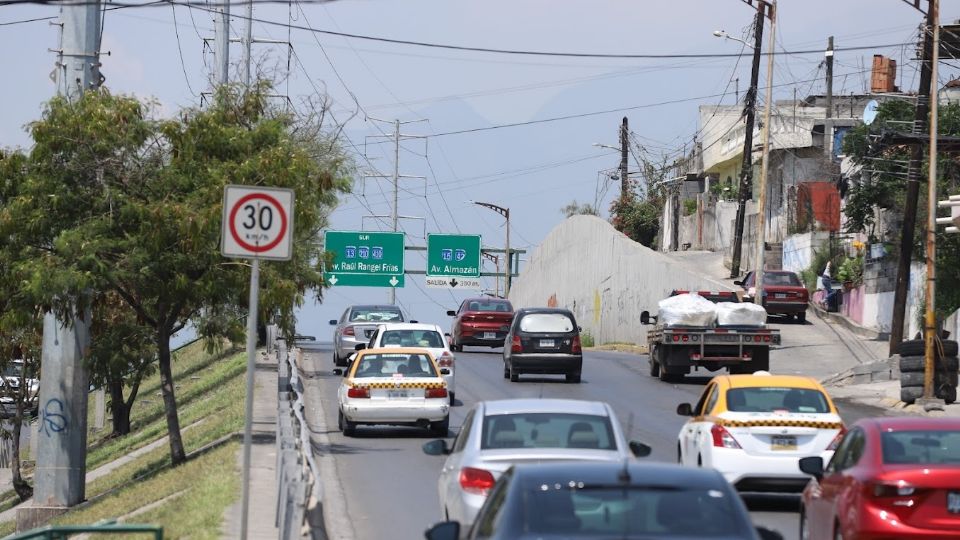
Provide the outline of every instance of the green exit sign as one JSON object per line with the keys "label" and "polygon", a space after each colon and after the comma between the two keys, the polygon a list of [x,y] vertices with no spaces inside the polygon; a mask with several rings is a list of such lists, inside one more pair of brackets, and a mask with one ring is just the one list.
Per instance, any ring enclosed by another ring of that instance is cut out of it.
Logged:
{"label": "green exit sign", "polygon": [[429,234],[427,240],[427,263],[426,276],[463,277],[479,277],[481,270],[481,235]]}
{"label": "green exit sign", "polygon": [[333,253],[333,260],[324,273],[325,281],[335,286],[404,287],[404,233],[356,231],[325,231],[324,250]]}

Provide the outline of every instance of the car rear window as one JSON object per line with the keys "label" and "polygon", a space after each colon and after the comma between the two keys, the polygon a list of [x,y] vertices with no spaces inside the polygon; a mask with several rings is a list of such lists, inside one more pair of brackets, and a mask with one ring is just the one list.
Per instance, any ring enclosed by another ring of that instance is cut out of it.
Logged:
{"label": "car rear window", "polygon": [[928,464],[935,465],[948,464],[955,465],[960,463],[960,431],[936,430],[918,430],[914,431],[889,431],[881,433],[881,444],[884,464]]}
{"label": "car rear window", "polygon": [[731,388],[726,393],[727,409],[734,412],[774,412],[778,411],[798,413],[827,413],[831,412],[826,396],[818,390],[811,389],[780,387],[750,387],[746,388]]}
{"label": "car rear window", "polygon": [[356,309],[351,312],[350,319],[351,322],[361,322],[365,321],[376,322],[402,322],[403,318],[402,313],[398,310],[382,309],[378,308],[376,309]]}
{"label": "car rear window", "polygon": [[385,330],[379,344],[383,347],[397,346],[404,347],[413,347],[444,348],[444,343],[443,337],[439,332],[432,330]]}
{"label": "car rear window", "polygon": [[436,370],[428,355],[415,353],[374,353],[360,356],[355,370],[352,376],[356,378],[385,377],[401,376],[408,377],[438,377],[439,375]]}
{"label": "car rear window", "polygon": [[554,332],[569,332],[573,331],[575,327],[573,322],[567,315],[560,313],[531,313],[523,316],[519,323],[520,331],[536,333],[541,332],[547,333]]}
{"label": "car rear window", "polygon": [[764,273],[764,284],[774,286],[802,286],[797,276],[792,273]]}
{"label": "car rear window", "polygon": [[719,489],[633,486],[618,487],[608,486],[570,488],[569,483],[543,483],[525,494],[523,511],[524,531],[545,535],[562,534],[564,538],[582,536],[612,538],[630,537],[657,538],[677,536],[687,538],[743,538],[750,534],[746,523],[731,496]]}
{"label": "car rear window", "polygon": [[609,418],[605,416],[562,413],[518,413],[486,416],[483,421],[481,448],[486,449],[530,448],[579,448],[609,450],[616,450],[616,444]]}
{"label": "car rear window", "polygon": [[467,310],[470,311],[497,312],[512,312],[513,310],[512,306],[508,301],[494,300],[484,300],[478,301],[470,301],[467,305]]}

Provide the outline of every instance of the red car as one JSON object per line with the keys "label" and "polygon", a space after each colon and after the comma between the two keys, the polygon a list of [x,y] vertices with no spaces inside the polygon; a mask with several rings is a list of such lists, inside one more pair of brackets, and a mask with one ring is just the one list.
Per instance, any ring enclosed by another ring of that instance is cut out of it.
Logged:
{"label": "red car", "polygon": [[457,311],[447,311],[448,316],[455,317],[451,333],[451,341],[450,348],[454,351],[462,351],[464,345],[488,346],[494,348],[503,346],[513,318],[513,308],[509,301],[489,297],[467,298]]}
{"label": "red car", "polygon": [[[769,314],[782,314],[793,318],[802,323],[806,321],[806,312],[809,300],[809,293],[795,272],[786,271],[763,271],[764,302],[763,306]],[[742,281],[735,281],[734,284],[739,285],[745,290],[744,302],[752,302],[756,294],[755,285],[755,273],[751,271],[747,273]]]}
{"label": "red car", "polygon": [[856,423],[846,434],[826,468],[820,456],[800,459],[800,469],[813,476],[802,495],[800,537],[812,539],[898,539],[955,539],[960,537],[960,419],[950,418],[891,417],[864,419]]}

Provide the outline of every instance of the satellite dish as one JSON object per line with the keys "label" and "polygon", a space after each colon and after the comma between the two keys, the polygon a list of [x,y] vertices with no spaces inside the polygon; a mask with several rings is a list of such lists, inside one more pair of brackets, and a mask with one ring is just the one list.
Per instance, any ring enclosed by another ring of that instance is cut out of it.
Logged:
{"label": "satellite dish", "polygon": [[868,125],[872,124],[875,120],[878,112],[878,108],[879,104],[876,100],[871,100],[864,109],[862,117],[864,124]]}

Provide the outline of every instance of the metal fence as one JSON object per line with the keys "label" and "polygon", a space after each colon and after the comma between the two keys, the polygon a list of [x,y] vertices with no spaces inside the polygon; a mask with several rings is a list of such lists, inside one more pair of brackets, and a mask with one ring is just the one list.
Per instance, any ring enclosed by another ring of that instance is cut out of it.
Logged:
{"label": "metal fence", "polygon": [[312,537],[323,536],[322,531],[310,531],[307,516],[308,508],[321,501],[318,467],[313,457],[309,429],[303,415],[304,404],[303,385],[295,359],[297,350],[288,351],[285,340],[277,339],[274,344],[279,366],[278,380],[277,451],[277,478],[278,496],[276,522],[281,540],[299,539],[308,531]]}

